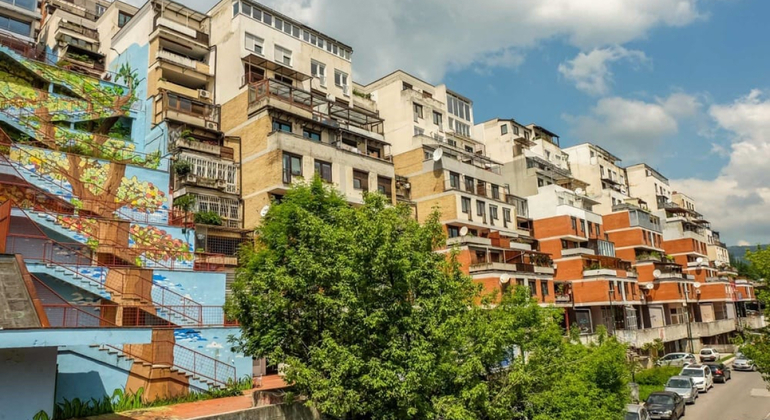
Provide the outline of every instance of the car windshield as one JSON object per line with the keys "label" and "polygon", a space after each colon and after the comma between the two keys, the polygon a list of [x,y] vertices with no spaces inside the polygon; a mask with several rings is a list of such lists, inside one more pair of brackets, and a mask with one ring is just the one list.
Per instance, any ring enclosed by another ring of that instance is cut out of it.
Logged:
{"label": "car windshield", "polygon": [[670,379],[666,385],[666,387],[675,388],[689,388],[692,386],[689,380],[683,379]]}
{"label": "car windshield", "polygon": [[708,365],[711,371],[714,372],[720,369],[720,367],[716,365]]}
{"label": "car windshield", "polygon": [[735,359],[736,362],[746,362],[749,360],[746,357],[742,356]]}
{"label": "car windshield", "polygon": [[713,352],[710,350],[701,350],[700,354],[703,355],[709,355]]}
{"label": "car windshield", "polygon": [[682,376],[695,377],[700,377],[704,376],[704,371],[700,369],[684,369],[681,373]]}
{"label": "car windshield", "polygon": [[656,394],[651,394],[647,400],[647,404],[672,405],[673,403],[673,399],[670,395]]}
{"label": "car windshield", "polygon": [[640,420],[639,414],[637,413],[626,412],[624,420]]}

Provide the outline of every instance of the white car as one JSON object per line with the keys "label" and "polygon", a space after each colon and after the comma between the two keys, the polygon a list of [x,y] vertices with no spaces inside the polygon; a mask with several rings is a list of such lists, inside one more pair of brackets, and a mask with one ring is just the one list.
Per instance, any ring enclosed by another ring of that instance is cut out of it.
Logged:
{"label": "white car", "polygon": [[690,364],[694,364],[697,362],[695,356],[691,353],[671,353],[667,354],[656,362],[656,365],[661,366],[684,366]]}
{"label": "white car", "polygon": [[683,368],[679,375],[680,376],[691,377],[698,390],[705,393],[714,386],[714,379],[711,370],[708,366],[698,364],[696,365],[690,365]]}
{"label": "white car", "polygon": [[716,362],[720,360],[720,355],[718,351],[714,349],[710,348],[703,348],[700,352],[700,362]]}

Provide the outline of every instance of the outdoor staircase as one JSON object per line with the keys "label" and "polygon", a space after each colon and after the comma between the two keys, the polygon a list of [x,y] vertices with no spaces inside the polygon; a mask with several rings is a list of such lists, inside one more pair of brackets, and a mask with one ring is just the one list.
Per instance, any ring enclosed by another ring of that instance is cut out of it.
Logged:
{"label": "outdoor staircase", "polygon": [[72,269],[67,269],[60,265],[49,263],[26,261],[28,271],[36,275],[44,274],[55,278],[95,295],[100,296],[105,299],[111,300],[120,297],[120,293],[116,291],[109,291],[104,286],[107,270],[102,267],[92,267],[93,273],[83,269],[70,268]]}

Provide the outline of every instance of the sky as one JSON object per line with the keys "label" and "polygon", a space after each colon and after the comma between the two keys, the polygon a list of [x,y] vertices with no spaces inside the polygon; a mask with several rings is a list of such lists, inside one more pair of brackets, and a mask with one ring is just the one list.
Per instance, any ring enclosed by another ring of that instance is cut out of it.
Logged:
{"label": "sky", "polygon": [[[585,142],[596,143],[623,159],[623,166],[645,161],[669,178],[673,190],[682,191],[696,200],[696,206],[729,245],[770,243],[770,174],[766,163],[770,158],[770,40],[770,0],[279,0],[263,0],[265,4],[353,47],[354,81],[365,84],[400,68],[434,84],[442,83],[473,100],[476,123],[495,117],[513,118],[522,123],[536,123],[560,135],[562,147]],[[215,2],[209,0],[189,0],[182,3],[206,12]]]}

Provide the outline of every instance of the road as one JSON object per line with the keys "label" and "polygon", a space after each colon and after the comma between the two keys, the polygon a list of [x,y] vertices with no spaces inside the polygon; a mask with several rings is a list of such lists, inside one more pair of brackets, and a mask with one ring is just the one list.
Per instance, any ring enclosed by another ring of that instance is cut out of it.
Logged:
{"label": "road", "polygon": [[731,380],[724,384],[718,383],[706,394],[701,393],[695,404],[687,406],[685,420],[764,420],[770,413],[770,393],[758,372],[737,372],[733,371]]}

